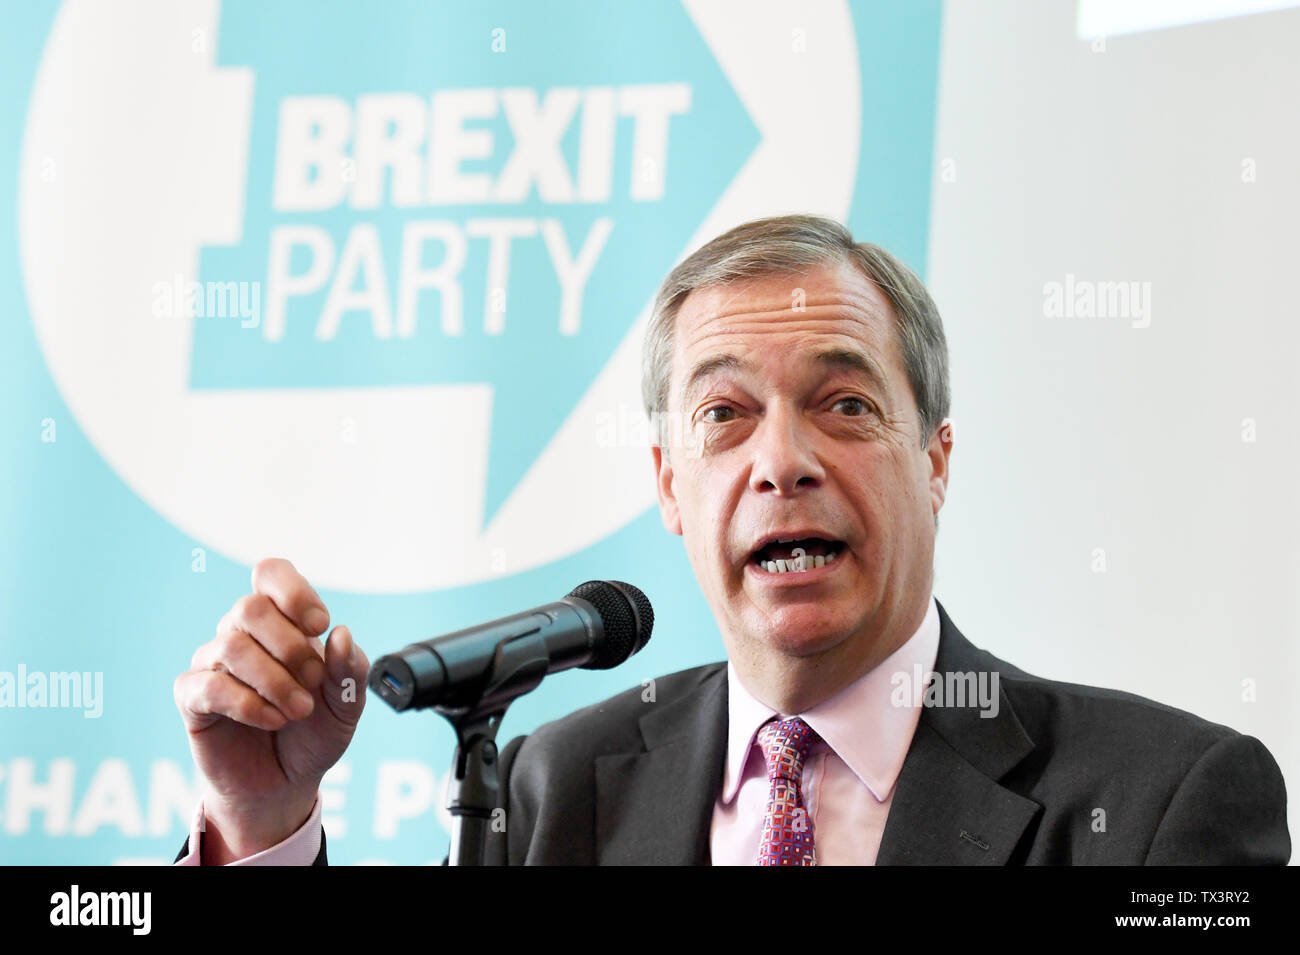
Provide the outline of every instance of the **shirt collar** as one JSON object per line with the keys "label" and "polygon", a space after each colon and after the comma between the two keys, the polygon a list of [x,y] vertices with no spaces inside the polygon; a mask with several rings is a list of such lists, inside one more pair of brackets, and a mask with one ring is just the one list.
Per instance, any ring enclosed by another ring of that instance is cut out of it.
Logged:
{"label": "shirt collar", "polygon": [[[900,672],[909,681],[930,674],[936,661],[940,628],[937,607],[932,595],[925,617],[917,631],[889,657],[840,692],[799,715],[851,769],[880,802],[886,800],[898,776],[921,713],[913,693],[906,693],[906,705],[894,705],[893,698]],[[743,685],[733,664],[728,660],[728,744],[722,795],[724,804],[735,800],[758,729],[772,717],[782,715],[753,697]]]}

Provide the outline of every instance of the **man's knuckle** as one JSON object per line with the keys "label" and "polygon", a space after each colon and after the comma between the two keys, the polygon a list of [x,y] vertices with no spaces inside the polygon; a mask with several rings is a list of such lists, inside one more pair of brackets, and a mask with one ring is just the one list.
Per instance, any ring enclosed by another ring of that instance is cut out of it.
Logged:
{"label": "man's knuckle", "polygon": [[249,634],[241,630],[233,629],[224,635],[215,657],[208,666],[212,669],[219,669],[224,665],[228,671],[231,667],[247,666],[253,656],[252,652],[255,647],[255,642]]}
{"label": "man's knuckle", "polygon": [[300,689],[299,685],[290,679],[286,679],[278,684],[272,696],[272,700],[277,707],[285,709],[290,708],[293,697]]}
{"label": "man's knuckle", "polygon": [[247,724],[255,721],[261,710],[260,698],[255,693],[248,691],[240,695],[233,705],[234,718],[240,722]]}
{"label": "man's knuckle", "polygon": [[292,565],[288,560],[278,557],[268,557],[260,560],[254,565],[252,577],[255,588],[260,590],[276,578],[285,576],[287,571],[293,571]]}
{"label": "man's knuckle", "polygon": [[235,618],[238,611],[238,602],[235,603],[218,621],[214,630],[214,637],[220,636],[222,632],[234,625]]}
{"label": "man's knuckle", "polygon": [[184,693],[185,704],[188,709],[197,712],[213,712],[217,689],[215,685],[215,678],[219,676],[215,671],[207,671],[197,675],[189,684]]}
{"label": "man's knuckle", "polygon": [[227,616],[234,622],[246,619],[250,610],[256,595],[252,594],[245,594],[238,598],[232,606],[230,611]]}
{"label": "man's knuckle", "polygon": [[283,562],[281,558],[273,557],[266,557],[257,561],[253,568],[253,576],[259,579],[263,579],[274,572]]}
{"label": "man's knuckle", "polygon": [[240,618],[246,623],[255,625],[264,624],[270,617],[274,610],[274,606],[270,598],[263,594],[255,593],[242,596],[237,603]]}

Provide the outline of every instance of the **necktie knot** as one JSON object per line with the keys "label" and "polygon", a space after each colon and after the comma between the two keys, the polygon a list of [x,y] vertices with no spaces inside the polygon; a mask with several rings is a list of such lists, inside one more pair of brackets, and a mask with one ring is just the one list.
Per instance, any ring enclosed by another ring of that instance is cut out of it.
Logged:
{"label": "necktie knot", "polygon": [[770,782],[781,778],[799,785],[804,762],[814,742],[819,738],[813,729],[797,716],[789,719],[770,722],[761,727],[758,733],[757,740],[765,758]]}

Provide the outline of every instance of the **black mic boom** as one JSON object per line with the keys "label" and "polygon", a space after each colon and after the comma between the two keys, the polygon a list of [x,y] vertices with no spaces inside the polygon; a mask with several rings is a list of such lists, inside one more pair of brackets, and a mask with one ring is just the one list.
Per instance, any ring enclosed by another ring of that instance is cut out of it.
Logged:
{"label": "black mic boom", "polygon": [[562,600],[418,643],[376,660],[370,671],[367,684],[396,710],[434,707],[448,711],[478,707],[495,686],[510,685],[510,698],[533,689],[543,676],[569,668],[606,669],[618,665],[647,644],[653,627],[653,609],[640,589],[620,581],[588,581],[575,588]]}

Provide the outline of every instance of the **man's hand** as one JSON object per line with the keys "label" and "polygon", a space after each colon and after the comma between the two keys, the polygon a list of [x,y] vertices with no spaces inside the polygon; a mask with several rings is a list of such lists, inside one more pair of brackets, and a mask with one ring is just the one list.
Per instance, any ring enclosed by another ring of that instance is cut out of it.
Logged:
{"label": "man's hand", "polygon": [[369,662],[344,625],[335,628],[324,645],[319,637],[330,625],[329,613],[314,590],[286,559],[265,559],[252,568],[253,593],[240,598],[218,624],[215,638],[195,651],[190,669],[175,680],[174,695],[189,737],[193,758],[204,779],[204,865],[224,864],[274,846],[302,826],[311,813],[321,779],[347,748],[364,706]]}

